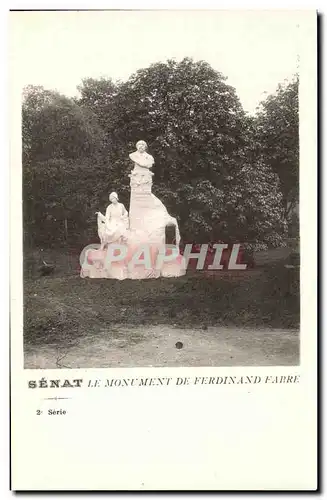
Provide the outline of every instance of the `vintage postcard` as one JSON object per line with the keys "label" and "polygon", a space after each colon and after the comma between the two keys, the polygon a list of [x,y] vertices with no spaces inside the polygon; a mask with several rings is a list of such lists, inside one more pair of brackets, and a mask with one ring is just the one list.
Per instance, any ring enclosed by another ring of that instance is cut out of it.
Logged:
{"label": "vintage postcard", "polygon": [[11,333],[11,408],[12,490],[27,490],[139,490],[315,490],[317,486],[317,213],[317,16],[315,11],[279,10],[113,10],[45,11],[10,11]]}

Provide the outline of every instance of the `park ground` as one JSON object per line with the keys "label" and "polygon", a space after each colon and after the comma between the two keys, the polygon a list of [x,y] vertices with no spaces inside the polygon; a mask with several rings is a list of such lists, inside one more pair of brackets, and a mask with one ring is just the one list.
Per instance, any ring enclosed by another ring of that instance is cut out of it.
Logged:
{"label": "park ground", "polygon": [[38,267],[38,258],[35,254],[25,255],[24,270],[24,342],[25,368],[95,368],[146,366],[242,366],[295,365],[299,363],[299,268],[285,268],[283,260],[244,271],[218,271],[210,275],[200,271],[193,271],[180,278],[123,281],[82,279],[79,275],[78,255],[58,251],[49,253],[46,260],[55,263],[54,272],[48,276],[41,276]]}

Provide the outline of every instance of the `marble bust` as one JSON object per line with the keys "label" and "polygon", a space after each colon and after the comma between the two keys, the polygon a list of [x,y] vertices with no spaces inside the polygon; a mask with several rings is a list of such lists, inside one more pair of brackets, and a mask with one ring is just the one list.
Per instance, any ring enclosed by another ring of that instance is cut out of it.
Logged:
{"label": "marble bust", "polygon": [[154,164],[154,159],[151,155],[146,152],[147,146],[146,141],[141,140],[136,143],[136,151],[130,154],[129,153],[129,157],[134,163],[134,172],[139,171],[137,172],[143,173],[145,169],[150,169]]}

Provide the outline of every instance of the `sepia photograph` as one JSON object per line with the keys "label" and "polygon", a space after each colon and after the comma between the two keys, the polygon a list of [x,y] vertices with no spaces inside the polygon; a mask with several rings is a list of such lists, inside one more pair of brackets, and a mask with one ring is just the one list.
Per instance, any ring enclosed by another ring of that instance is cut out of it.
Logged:
{"label": "sepia photograph", "polygon": [[9,15],[10,237],[10,362],[11,490],[18,491],[318,491],[317,426],[317,13],[312,10],[180,10],[177,5],[170,9],[36,10],[12,10]]}
{"label": "sepia photograph", "polygon": [[244,11],[240,14],[230,11],[27,11],[10,13],[15,39],[13,53],[20,61],[21,103],[23,246],[23,333],[25,369],[57,369],[141,367],[229,367],[300,366],[300,342],[299,93],[301,83],[300,26],[296,15],[289,11]]}

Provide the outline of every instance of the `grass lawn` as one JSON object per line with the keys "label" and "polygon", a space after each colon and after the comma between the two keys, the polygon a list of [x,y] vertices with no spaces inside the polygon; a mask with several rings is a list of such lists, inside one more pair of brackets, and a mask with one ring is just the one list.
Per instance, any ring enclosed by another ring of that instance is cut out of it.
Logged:
{"label": "grass lawn", "polygon": [[68,345],[75,339],[118,325],[166,325],[183,329],[194,328],[206,329],[213,326],[225,326],[247,328],[299,329],[299,271],[295,269],[286,269],[280,264],[266,268],[243,271],[218,271],[212,275],[206,275],[200,271],[194,271],[181,278],[118,281],[114,280],[81,279],[78,272],[78,260],[73,258],[68,262],[66,255],[57,255],[55,272],[50,276],[42,277],[25,261],[24,298],[24,345]]}

